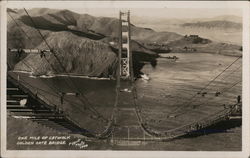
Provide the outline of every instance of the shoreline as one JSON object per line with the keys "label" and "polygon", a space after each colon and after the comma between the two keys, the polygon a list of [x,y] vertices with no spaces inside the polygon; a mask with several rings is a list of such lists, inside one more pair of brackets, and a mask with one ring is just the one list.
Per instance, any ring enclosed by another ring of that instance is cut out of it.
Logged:
{"label": "shoreline", "polygon": [[96,77],[84,76],[80,76],[82,75],[68,73],[69,75],[64,74],[60,74],[46,75],[39,75],[35,76],[31,73],[33,72],[28,71],[18,70],[13,70],[8,72],[20,73],[27,74],[31,75],[28,77],[37,78],[48,78],[61,77],[65,77],[69,76],[67,77],[83,78],[87,79],[100,80],[114,80],[111,78],[105,78],[101,77],[103,78]]}

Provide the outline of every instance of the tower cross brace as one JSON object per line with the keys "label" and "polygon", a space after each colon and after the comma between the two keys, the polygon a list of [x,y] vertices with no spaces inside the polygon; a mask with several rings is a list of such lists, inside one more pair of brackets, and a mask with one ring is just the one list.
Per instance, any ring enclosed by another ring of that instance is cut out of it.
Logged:
{"label": "tower cross brace", "polygon": [[126,12],[120,12],[119,19],[119,55],[120,73],[120,77],[123,79],[129,79],[131,76],[131,64],[132,58],[130,45],[131,41],[130,21],[130,12],[128,11]]}

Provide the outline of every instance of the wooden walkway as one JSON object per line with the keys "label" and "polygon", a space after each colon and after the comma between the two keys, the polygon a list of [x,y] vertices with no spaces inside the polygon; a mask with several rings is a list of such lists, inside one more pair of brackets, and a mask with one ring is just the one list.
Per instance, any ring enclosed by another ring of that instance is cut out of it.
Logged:
{"label": "wooden walkway", "polygon": [[[80,135],[82,136],[93,137],[93,135],[88,131],[80,126],[66,115],[65,115],[63,111],[53,105],[49,105],[45,100],[43,100],[39,94],[34,94],[28,89],[24,86],[18,83],[15,79],[10,76],[8,76],[7,93],[7,109],[8,115],[18,119],[27,119],[35,122],[43,126],[56,130],[61,133],[74,134]],[[24,102],[25,104],[21,103]]]}

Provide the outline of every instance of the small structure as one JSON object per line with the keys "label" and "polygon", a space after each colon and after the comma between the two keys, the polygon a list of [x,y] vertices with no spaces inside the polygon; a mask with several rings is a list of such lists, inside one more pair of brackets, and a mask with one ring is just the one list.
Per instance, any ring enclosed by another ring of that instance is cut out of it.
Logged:
{"label": "small structure", "polygon": [[195,48],[185,46],[184,48],[183,46],[183,50],[187,51],[185,52],[189,51],[194,52],[198,50]]}
{"label": "small structure", "polygon": [[190,35],[189,38],[195,39],[200,37],[197,35]]}
{"label": "small structure", "polygon": [[45,57],[46,52],[47,53],[50,53],[54,50],[39,49],[24,49],[21,48],[17,49],[10,49],[8,50],[12,53],[16,53],[17,58],[18,57],[21,57],[22,54],[39,54],[41,58]]}

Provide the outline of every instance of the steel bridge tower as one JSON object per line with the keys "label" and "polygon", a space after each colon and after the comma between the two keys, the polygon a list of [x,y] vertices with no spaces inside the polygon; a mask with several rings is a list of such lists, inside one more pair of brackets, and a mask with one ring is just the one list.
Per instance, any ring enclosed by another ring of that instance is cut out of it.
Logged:
{"label": "steel bridge tower", "polygon": [[120,77],[123,79],[129,79],[131,78],[131,74],[133,73],[131,68],[132,64],[132,57],[130,45],[131,40],[130,25],[130,11],[125,12],[121,12],[120,10],[119,21],[119,54],[120,72]]}

